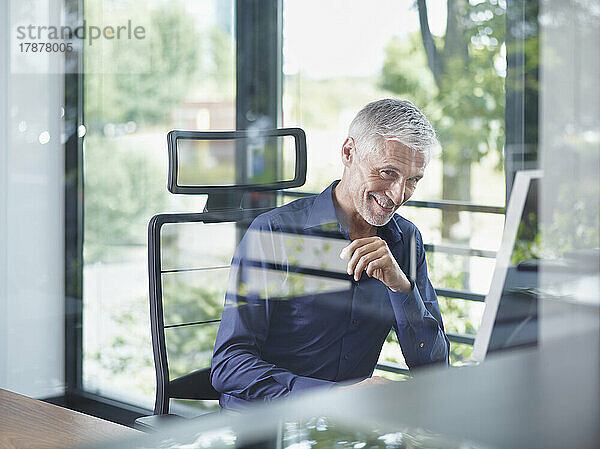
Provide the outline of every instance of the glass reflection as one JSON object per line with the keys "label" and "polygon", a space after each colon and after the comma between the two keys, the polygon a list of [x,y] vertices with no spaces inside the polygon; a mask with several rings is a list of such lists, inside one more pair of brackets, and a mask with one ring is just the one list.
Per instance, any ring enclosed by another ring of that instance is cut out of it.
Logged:
{"label": "glass reflection", "polygon": [[[177,174],[178,184],[182,186],[230,186],[238,184],[260,185],[293,180],[295,175],[295,145],[293,136],[273,137],[268,137],[264,137],[214,140],[200,140],[177,138],[178,173]],[[245,173],[240,173],[240,167],[246,167]],[[246,160],[240,161],[240,156]]]}

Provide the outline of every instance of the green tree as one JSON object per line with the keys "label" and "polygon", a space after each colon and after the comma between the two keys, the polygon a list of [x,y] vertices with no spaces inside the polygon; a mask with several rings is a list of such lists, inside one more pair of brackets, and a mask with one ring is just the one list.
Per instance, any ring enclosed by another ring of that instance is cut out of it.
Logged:
{"label": "green tree", "polygon": [[[96,44],[86,47],[86,69],[89,74],[86,78],[86,120],[91,123],[119,123],[133,121],[139,124],[145,123],[152,124],[168,121],[168,115],[173,106],[180,103],[189,91],[191,83],[202,62],[199,49],[203,39],[196,30],[194,22],[180,2],[161,3],[150,11],[150,24],[147,34],[147,41],[134,43],[126,39],[116,39],[107,44]],[[135,10],[124,9],[113,13],[112,22],[117,23],[126,23],[126,18],[135,17]],[[102,6],[95,2],[86,2],[90,7],[89,18],[105,17],[106,13],[100,11]]]}
{"label": "green tree", "polygon": [[166,206],[166,198],[164,182],[156,182],[164,178],[161,168],[143,153],[134,151],[126,142],[103,138],[97,135],[86,137],[85,166],[85,196],[84,200],[85,210],[85,263],[92,263],[105,259],[112,254],[112,259],[124,256],[116,252],[119,247],[124,248],[131,245],[144,245],[146,241],[146,229],[148,221],[155,212],[163,210]]}
{"label": "green tree", "polygon": [[[442,185],[442,198],[449,200],[470,200],[470,166],[490,151],[502,152],[504,135],[504,82],[502,49],[505,31],[505,5],[500,0],[448,0],[446,31],[444,36],[434,36],[430,31],[426,0],[416,0],[420,23],[420,42],[412,35],[407,44],[396,39],[388,45],[382,73],[382,87],[400,95],[415,99],[425,110],[436,128],[443,148],[442,159],[444,166]],[[451,227],[458,222],[458,211],[443,211],[442,234],[444,238],[451,238]]]}

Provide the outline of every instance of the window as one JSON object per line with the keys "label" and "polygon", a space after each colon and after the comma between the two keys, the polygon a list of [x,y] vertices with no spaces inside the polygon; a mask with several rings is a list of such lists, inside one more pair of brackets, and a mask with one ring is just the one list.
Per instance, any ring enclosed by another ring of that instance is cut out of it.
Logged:
{"label": "window", "polygon": [[110,2],[87,0],[85,6],[87,24],[97,22],[117,24],[140,21],[148,28],[145,54],[126,41],[117,46],[92,45],[85,49],[84,114],[87,131],[84,143],[84,190],[85,194],[83,290],[83,387],[88,391],[151,407],[155,383],[149,329],[146,237],[148,221],[155,213],[185,210],[202,211],[205,198],[170,195],[166,188],[167,160],[166,134],[173,129],[235,129],[235,66],[234,1],[209,0],[197,1]]}
{"label": "window", "polygon": [[[329,2],[284,0],[283,45],[283,122],[285,126],[299,126],[306,130],[308,150],[307,184],[298,190],[305,192],[319,192],[342,174],[340,151],[352,118],[368,102],[387,97],[406,98],[416,103],[431,120],[438,133],[442,148],[432,159],[411,203],[404,206],[399,213],[417,224],[429,246],[427,255],[431,279],[438,292],[447,331],[455,334],[452,346],[452,362],[458,362],[470,354],[470,347],[464,345],[476,331],[483,310],[482,295],[487,294],[494,266],[494,257],[502,234],[505,188],[503,164],[506,55],[504,40],[506,4],[503,0],[470,1],[465,11],[447,11],[446,1],[411,2],[386,1],[378,3],[376,14],[372,5],[361,1]],[[473,203],[488,206],[485,213],[475,213],[467,207],[450,208],[439,205],[439,199],[467,204]],[[401,362],[401,355],[397,344],[383,346],[382,360]],[[453,297],[453,290],[475,294],[468,296],[481,301],[470,301]],[[428,17],[427,26],[420,27],[419,14]],[[429,46],[425,52],[424,40]]]}
{"label": "window", "polygon": [[[276,20],[255,5],[241,2],[237,18],[233,0],[122,2],[87,1],[85,5],[87,23],[137,19],[149,27],[145,53],[101,45],[85,48],[84,109],[86,132],[84,148],[85,196],[83,288],[83,385],[85,390],[150,406],[154,384],[147,312],[146,226],[151,216],[162,211],[203,210],[204,198],[170,195],[166,190],[166,133],[172,129],[230,129],[247,127],[266,118],[271,123],[304,128],[308,139],[308,178],[305,186],[285,195],[285,202],[303,194],[319,192],[342,173],[338,155],[351,119],[364,104],[383,97],[409,98],[424,110],[438,131],[442,147],[431,162],[414,198],[400,212],[420,226],[427,246],[430,276],[438,291],[447,329],[451,334],[453,363],[469,356],[471,336],[476,333],[502,232],[505,191],[504,156],[504,125],[506,61],[505,24],[506,5],[503,0],[471,1],[464,11],[446,14],[446,1],[415,2],[386,1],[377,5],[380,14],[372,15],[372,6],[358,0],[346,2],[283,0],[283,28],[277,31]],[[264,68],[277,67],[278,46],[256,32],[268,28],[283,40],[283,67],[279,75]],[[381,362],[402,363],[398,344],[387,344],[382,354]],[[428,26],[421,27],[419,16],[428,17]],[[241,73],[247,73],[248,84],[241,84]]]}

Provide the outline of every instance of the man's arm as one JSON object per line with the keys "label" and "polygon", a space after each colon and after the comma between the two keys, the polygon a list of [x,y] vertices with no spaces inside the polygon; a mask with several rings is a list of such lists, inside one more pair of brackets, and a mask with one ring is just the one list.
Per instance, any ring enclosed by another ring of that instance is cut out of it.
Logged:
{"label": "man's arm", "polygon": [[285,298],[286,292],[287,263],[279,226],[271,220],[259,219],[252,224],[237,249],[232,262],[224,310],[215,345],[211,369],[211,382],[216,390],[244,401],[276,398],[317,386],[333,385],[333,382],[296,375],[262,359],[262,349],[268,335],[270,320],[278,300]]}
{"label": "man's arm", "polygon": [[416,280],[413,285],[399,266],[386,242],[378,237],[370,237],[355,240],[343,250],[340,257],[349,259],[347,273],[354,276],[355,280],[359,279],[363,270],[370,276],[379,280],[387,286],[392,307],[395,315],[397,336],[406,362],[410,368],[433,363],[448,364],[449,342],[445,334],[436,294],[428,278],[424,247],[420,233],[415,227],[416,250],[417,255]]}
{"label": "man's arm", "polygon": [[415,227],[415,235],[417,259],[416,280],[409,292],[396,292],[390,291],[389,295],[396,319],[396,333],[407,365],[411,368],[434,363],[448,364],[449,350],[449,342],[444,331],[443,323],[435,291],[428,277],[424,246],[420,232]]}

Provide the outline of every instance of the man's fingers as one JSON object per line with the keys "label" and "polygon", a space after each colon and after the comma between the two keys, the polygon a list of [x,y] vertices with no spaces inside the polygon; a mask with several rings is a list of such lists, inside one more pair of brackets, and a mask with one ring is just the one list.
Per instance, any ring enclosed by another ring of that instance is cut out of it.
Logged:
{"label": "man's fingers", "polygon": [[374,241],[381,240],[379,237],[373,236],[375,237],[369,237],[357,239],[353,241],[341,251],[340,256],[341,259],[350,259],[356,249],[362,246],[370,243]]}
{"label": "man's fingers", "polygon": [[365,271],[368,276],[373,277],[378,277],[374,275],[376,271],[377,270],[383,268],[383,267],[385,263],[385,255],[382,255],[382,256],[369,262],[367,266]]}
{"label": "man's fingers", "polygon": [[366,269],[369,264],[370,263],[375,260],[384,257],[386,252],[385,248],[380,248],[374,251],[368,253],[364,255],[359,259],[357,264],[353,271],[355,280],[358,281],[360,278],[362,271]]}
{"label": "man's fingers", "polygon": [[375,242],[368,243],[355,249],[348,263],[347,267],[347,271],[349,275],[356,271],[356,267],[360,259],[366,255],[373,252],[377,250],[381,247],[381,243],[378,241],[373,241]]}

